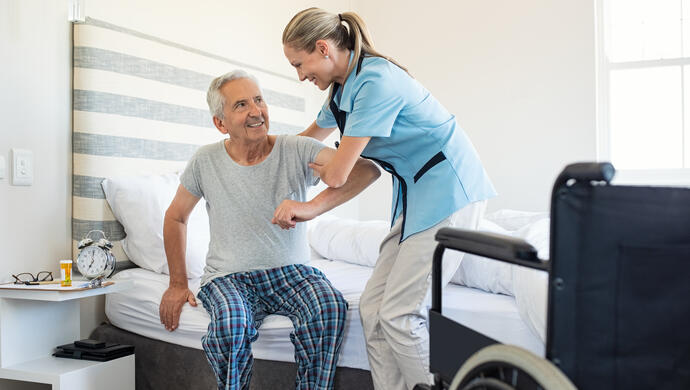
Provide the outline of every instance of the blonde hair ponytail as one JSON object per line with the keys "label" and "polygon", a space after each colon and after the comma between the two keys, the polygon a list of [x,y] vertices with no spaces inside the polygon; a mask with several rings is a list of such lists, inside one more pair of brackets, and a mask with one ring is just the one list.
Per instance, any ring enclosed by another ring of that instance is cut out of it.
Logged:
{"label": "blonde hair ponytail", "polygon": [[316,47],[316,41],[321,39],[330,40],[340,49],[348,49],[354,52],[353,60],[349,66],[345,78],[347,79],[356,66],[361,56],[372,56],[384,58],[407,72],[407,69],[391,58],[382,54],[375,50],[371,37],[364,21],[359,15],[353,12],[347,12],[340,14],[333,14],[319,8],[313,7],[298,12],[285,27],[282,38],[282,43],[298,50],[303,50],[310,54]]}

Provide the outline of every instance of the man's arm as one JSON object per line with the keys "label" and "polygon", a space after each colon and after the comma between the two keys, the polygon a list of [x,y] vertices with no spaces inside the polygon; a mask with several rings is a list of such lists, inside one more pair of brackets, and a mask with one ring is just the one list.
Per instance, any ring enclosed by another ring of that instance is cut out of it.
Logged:
{"label": "man's arm", "polygon": [[193,306],[197,305],[194,295],[188,287],[185,258],[187,223],[189,216],[200,198],[195,196],[180,185],[172,202],[165,214],[163,232],[165,249],[170,275],[169,287],[163,295],[159,309],[160,320],[167,330],[173,331],[178,327],[181,311],[185,302],[189,302]]}
{"label": "man's arm", "polygon": [[332,133],[335,128],[322,128],[317,125],[315,120],[309,127],[302,132],[297,135],[304,136],[314,138],[322,142]]}
{"label": "man's arm", "polygon": [[317,162],[310,163],[309,165],[318,175],[324,183],[330,187],[337,188],[343,185],[348,179],[356,163],[360,158],[361,153],[370,141],[371,137],[362,137],[342,136],[337,152],[321,165]]}
{"label": "man's arm", "polygon": [[[284,200],[277,208],[271,223],[277,224],[284,229],[294,228],[296,223],[310,220],[351,199],[380,177],[380,172],[374,163],[365,159],[359,158],[355,163],[345,183],[337,188],[328,187],[312,199],[306,202],[300,202],[288,199]],[[336,150],[329,148],[324,148],[317,155],[313,164],[322,166],[329,162],[336,154]]]}

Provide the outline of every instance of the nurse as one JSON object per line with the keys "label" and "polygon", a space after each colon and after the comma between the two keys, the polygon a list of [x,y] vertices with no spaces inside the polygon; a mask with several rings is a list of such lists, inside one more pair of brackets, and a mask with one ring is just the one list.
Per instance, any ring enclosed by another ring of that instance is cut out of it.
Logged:
{"label": "nurse", "polygon": [[[355,13],[332,14],[317,8],[310,8],[297,13],[284,29],[282,40],[285,56],[296,70],[301,81],[308,80],[322,90],[330,89],[328,98],[315,121],[301,134],[323,140],[337,127],[341,136],[337,152],[330,162],[322,166],[312,165],[327,185],[338,188],[345,182],[359,156],[375,161],[384,170],[392,175],[393,195],[391,210],[391,230],[381,244],[379,258],[360,300],[360,311],[375,389],[412,389],[416,383],[430,383],[427,321],[430,298],[430,277],[435,233],[442,227],[451,226],[475,230],[488,199],[496,194],[472,144],[453,116],[397,62],[375,50],[364,21]],[[456,260],[444,262],[444,283],[448,282],[460,263]]]}

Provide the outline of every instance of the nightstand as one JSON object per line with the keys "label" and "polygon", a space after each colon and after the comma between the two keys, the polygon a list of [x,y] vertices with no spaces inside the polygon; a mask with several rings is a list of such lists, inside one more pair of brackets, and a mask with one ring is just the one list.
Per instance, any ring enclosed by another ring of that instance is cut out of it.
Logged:
{"label": "nightstand", "polygon": [[20,381],[50,384],[53,390],[87,390],[91,389],[108,390],[135,390],[135,354],[105,362],[52,357],[56,346],[70,343],[80,339],[80,308],[79,299],[123,290],[132,287],[134,282],[126,280],[117,280],[115,284],[106,287],[75,291],[0,290],[0,378]]}

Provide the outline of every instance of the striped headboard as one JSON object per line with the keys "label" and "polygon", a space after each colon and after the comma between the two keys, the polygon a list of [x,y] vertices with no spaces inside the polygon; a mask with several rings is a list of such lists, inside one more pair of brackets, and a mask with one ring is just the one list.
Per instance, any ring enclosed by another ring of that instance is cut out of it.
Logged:
{"label": "striped headboard", "polygon": [[121,241],[126,232],[110,211],[100,184],[104,178],[127,175],[165,173],[181,171],[198,146],[219,140],[222,136],[214,127],[206,103],[205,94],[211,79],[236,68],[243,68],[256,76],[259,80],[271,114],[271,134],[298,133],[311,121],[306,116],[305,90],[296,80],[262,69],[87,17],[86,23],[74,24],[73,71],[73,199],[72,225],[73,257],[77,256],[77,244],[89,230],[102,230],[113,243],[119,270],[133,265],[122,249]]}

